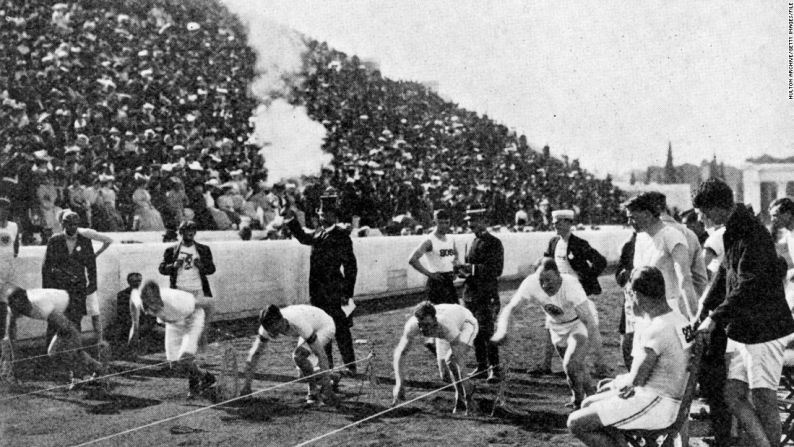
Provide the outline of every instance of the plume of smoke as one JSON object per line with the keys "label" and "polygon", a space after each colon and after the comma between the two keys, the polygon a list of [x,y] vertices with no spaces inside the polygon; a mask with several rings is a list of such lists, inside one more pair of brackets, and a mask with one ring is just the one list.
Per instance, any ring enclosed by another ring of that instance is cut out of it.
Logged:
{"label": "plume of smoke", "polygon": [[269,182],[319,173],[322,166],[330,164],[331,155],[322,151],[326,130],[323,125],[310,119],[304,107],[294,107],[287,102],[290,90],[301,81],[300,74],[303,64],[302,56],[307,49],[302,36],[295,31],[275,23],[267,18],[260,3],[246,0],[222,0],[228,9],[237,16],[248,30],[248,44],[257,54],[256,66],[257,76],[249,87],[251,92],[261,103],[251,118],[254,125],[254,141],[261,146],[267,169]]}

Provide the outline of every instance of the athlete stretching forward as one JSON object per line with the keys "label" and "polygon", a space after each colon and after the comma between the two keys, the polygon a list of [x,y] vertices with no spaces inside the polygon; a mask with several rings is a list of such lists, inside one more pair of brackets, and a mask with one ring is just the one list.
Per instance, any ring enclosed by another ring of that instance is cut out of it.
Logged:
{"label": "athlete stretching forward", "polygon": [[[281,334],[298,338],[298,343],[293,353],[293,360],[302,377],[315,375],[315,366],[312,361],[312,355],[316,356],[320,372],[328,371],[330,365],[324,348],[335,336],[335,325],[332,317],[320,308],[309,305],[291,305],[281,309],[271,304],[267,309],[263,309],[260,314],[260,325],[257,336],[249,352],[245,370],[245,381],[240,395],[250,394],[252,377],[264,349],[268,342],[275,339]],[[318,400],[317,381],[322,385],[319,395],[323,402],[333,405],[338,401],[332,388],[332,382],[338,380],[338,376],[330,374],[323,373],[308,380],[308,388],[307,403],[312,404]]]}
{"label": "athlete stretching forward", "polygon": [[[104,372],[104,367],[83,350],[78,350],[81,346],[80,334],[79,330],[64,314],[69,302],[69,296],[66,291],[57,289],[33,289],[27,290],[10,285],[7,292],[8,317],[0,325],[4,333],[0,332],[0,336],[4,335],[4,344],[13,352],[13,346],[16,336],[16,320],[23,316],[33,319],[48,322],[56,331],[47,351],[50,356],[58,356],[66,360],[70,367],[73,387],[78,383],[78,378],[84,374]],[[11,365],[3,365],[10,370],[3,373],[13,380],[13,369]]]}
{"label": "athlete stretching forward", "polygon": [[436,338],[436,351],[439,362],[439,372],[443,380],[446,370],[450,375],[451,379],[455,382],[455,406],[452,413],[456,412],[462,394],[467,413],[471,399],[471,386],[467,383],[458,383],[461,379],[461,375],[466,357],[472,348],[479,329],[477,321],[471,312],[463,306],[456,304],[440,304],[434,305],[428,301],[424,301],[415,308],[414,315],[406,322],[403,334],[394,352],[393,365],[395,373],[395,384],[393,392],[393,405],[405,398],[403,384],[403,356],[410,349],[413,339],[419,336]]}
{"label": "athlete stretching forward", "polygon": [[139,333],[139,318],[141,312],[157,317],[165,326],[165,351],[167,360],[181,369],[188,377],[189,389],[188,398],[195,397],[214,384],[215,378],[210,372],[200,369],[195,362],[199,339],[204,327],[205,317],[205,308],[213,306],[209,299],[196,297],[191,293],[176,289],[161,289],[154,281],[148,281],[138,290],[133,290],[130,297],[131,309],[131,326],[129,338],[130,345],[137,341]]}
{"label": "athlete stretching forward", "polygon": [[578,409],[587,392],[592,389],[585,359],[588,351],[589,333],[593,333],[597,328],[584,291],[577,278],[564,274],[560,274],[553,258],[543,258],[538,270],[524,280],[509,303],[501,312],[498,318],[497,329],[491,340],[496,344],[503,342],[508,328],[510,315],[517,306],[524,300],[540,305],[546,314],[546,325],[550,331],[552,342],[563,361],[563,365],[573,396],[572,402],[567,405]]}

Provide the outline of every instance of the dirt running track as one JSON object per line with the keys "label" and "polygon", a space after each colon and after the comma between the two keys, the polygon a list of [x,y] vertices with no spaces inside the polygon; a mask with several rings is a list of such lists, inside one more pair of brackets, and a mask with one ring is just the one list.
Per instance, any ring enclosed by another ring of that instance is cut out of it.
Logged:
{"label": "dirt running track", "polygon": [[[538,363],[544,335],[540,310],[525,307],[513,317],[513,336],[501,352],[511,367],[504,390],[508,406],[498,407],[493,418],[489,416],[499,386],[478,382],[475,398],[482,410],[477,416],[451,415],[454,393],[448,389],[312,444],[327,446],[563,446],[580,445],[564,428],[568,412],[563,406],[570,398],[562,376],[530,377],[525,371]],[[342,402],[339,408],[305,404],[305,385],[296,382],[246,399],[196,413],[92,444],[106,446],[235,446],[239,445],[292,446],[390,408],[392,379],[391,354],[410,310],[404,308],[355,318],[353,331],[358,359],[364,359],[371,350],[378,384],[373,384],[365,374],[342,381]],[[47,359],[23,362],[17,372],[25,384],[15,389],[0,389],[0,446],[67,446],[76,445],[211,405],[207,399],[186,400],[186,380],[174,376],[162,363],[165,357],[161,351],[139,357],[136,362],[113,361],[114,373],[151,365],[151,367],[111,378],[109,391],[66,391],[62,389],[8,399],[14,395],[64,384],[65,379]],[[294,380],[298,376],[290,358],[294,340],[281,340],[270,345],[256,377],[255,390]],[[624,371],[618,358],[618,338],[616,333],[620,295],[611,276],[601,280],[606,292],[597,300],[607,355],[616,372]],[[444,386],[438,377],[434,358],[419,345],[408,354],[408,400]],[[201,361],[211,370],[219,370],[222,352],[231,345],[236,351],[241,367],[256,327],[252,320],[221,327],[238,338],[211,344]],[[506,292],[501,295],[503,303],[512,295]],[[366,363],[361,363],[358,371],[366,371]],[[41,354],[30,350],[21,356]],[[555,371],[560,371],[559,361],[555,359]],[[468,364],[473,367],[473,353]]]}

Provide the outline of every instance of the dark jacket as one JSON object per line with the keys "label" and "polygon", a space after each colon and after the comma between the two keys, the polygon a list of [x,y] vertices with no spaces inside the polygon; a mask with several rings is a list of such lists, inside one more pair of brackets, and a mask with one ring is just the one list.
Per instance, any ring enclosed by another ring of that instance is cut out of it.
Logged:
{"label": "dark jacket", "polygon": [[329,307],[338,309],[343,304],[341,300],[353,297],[357,273],[357,263],[348,231],[335,225],[329,232],[319,229],[309,233],[303,229],[297,219],[292,219],[287,222],[287,227],[297,240],[302,244],[311,246],[309,281],[309,292],[311,304],[323,308]]}
{"label": "dark jacket", "polygon": [[[596,250],[591,247],[588,242],[570,233],[568,242],[567,257],[572,269],[578,274],[580,282],[584,290],[587,295],[596,295],[601,293],[601,288],[597,278],[606,267],[606,259]],[[560,239],[559,234],[550,240],[547,251],[543,255],[547,257],[554,257],[556,246]]]}
{"label": "dark jacket", "polygon": [[42,268],[42,287],[65,290],[73,297],[83,298],[97,290],[97,274],[94,250],[90,239],[78,234],[76,245],[71,255],[68,251],[65,233],[59,233],[49,239]]}
{"label": "dark jacket", "polygon": [[[207,276],[213,274],[216,270],[213,260],[211,251],[209,247],[194,241],[197,253],[201,261],[200,263],[199,274],[202,286],[202,291],[206,297],[212,297],[212,295]],[[181,242],[167,248],[164,253],[163,260],[159,266],[159,270],[160,274],[170,276],[170,287],[175,290],[178,286],[177,281],[178,268],[172,266],[176,262]]]}
{"label": "dark jacket", "polygon": [[633,232],[629,240],[622,245],[619,261],[615,273],[616,283],[621,287],[625,287],[630,277],[631,272],[633,268],[633,262],[637,233]]}
{"label": "dark jacket", "polygon": [[477,304],[491,304],[493,300],[499,300],[498,289],[498,277],[502,274],[504,261],[504,252],[502,242],[490,233],[484,232],[482,236],[475,238],[470,249],[465,258],[465,262],[472,265],[473,274],[465,279],[464,301]]}
{"label": "dark jacket", "polygon": [[740,343],[753,344],[766,342],[777,339],[794,332],[794,320],[785,299],[783,280],[785,273],[785,266],[780,263],[771,235],[756,217],[743,204],[738,204],[727,220],[723,238],[725,250],[725,268],[721,268],[714,281],[725,281],[724,295],[718,287],[710,289],[704,301],[704,311],[711,311],[711,318],[718,324],[725,325],[728,337]]}

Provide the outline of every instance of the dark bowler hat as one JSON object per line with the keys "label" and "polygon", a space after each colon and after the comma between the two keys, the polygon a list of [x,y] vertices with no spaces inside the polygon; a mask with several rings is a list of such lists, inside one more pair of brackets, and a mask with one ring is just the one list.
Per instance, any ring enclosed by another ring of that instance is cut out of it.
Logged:
{"label": "dark bowler hat", "polygon": [[339,206],[338,201],[338,194],[335,188],[329,186],[320,197],[320,209],[324,211],[337,211]]}
{"label": "dark bowler hat", "polygon": [[466,211],[466,216],[464,220],[468,221],[480,219],[485,218],[487,210],[484,208],[481,208],[477,209],[470,209]]}

